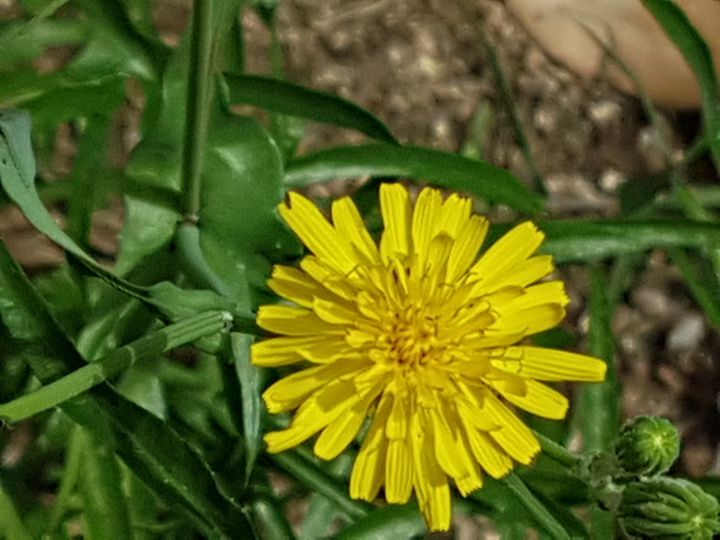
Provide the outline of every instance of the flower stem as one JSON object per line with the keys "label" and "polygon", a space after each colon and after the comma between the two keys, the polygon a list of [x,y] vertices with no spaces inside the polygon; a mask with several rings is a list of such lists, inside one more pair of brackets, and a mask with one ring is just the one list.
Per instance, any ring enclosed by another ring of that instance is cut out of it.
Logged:
{"label": "flower stem", "polygon": [[567,450],[566,448],[538,432],[534,431],[535,436],[537,437],[541,444],[542,449],[544,453],[559,463],[569,467],[574,467],[579,463],[581,458]]}
{"label": "flower stem", "polygon": [[0,418],[9,422],[16,422],[58,405],[123,372],[138,361],[156,356],[175,347],[224,330],[232,320],[231,314],[224,311],[214,311],[199,314],[160,329],[116,350],[103,359],[86,365],[54,382],[10,402],[0,405]]}
{"label": "flower stem", "polygon": [[182,183],[184,199],[184,218],[186,222],[197,223],[200,205],[203,153],[207,130],[210,93],[210,72],[212,53],[212,0],[197,0],[193,10],[191,48],[188,69],[188,88],[186,106],[186,119],[182,167]]}

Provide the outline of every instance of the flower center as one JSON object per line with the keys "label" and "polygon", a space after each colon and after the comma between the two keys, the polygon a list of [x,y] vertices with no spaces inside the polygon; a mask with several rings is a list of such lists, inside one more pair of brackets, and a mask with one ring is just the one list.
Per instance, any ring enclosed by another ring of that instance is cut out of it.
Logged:
{"label": "flower center", "polygon": [[436,317],[425,307],[408,306],[403,310],[396,312],[386,330],[385,338],[387,359],[400,366],[405,366],[409,368],[416,368],[435,361],[439,360],[443,352],[443,348],[438,336],[439,331]]}

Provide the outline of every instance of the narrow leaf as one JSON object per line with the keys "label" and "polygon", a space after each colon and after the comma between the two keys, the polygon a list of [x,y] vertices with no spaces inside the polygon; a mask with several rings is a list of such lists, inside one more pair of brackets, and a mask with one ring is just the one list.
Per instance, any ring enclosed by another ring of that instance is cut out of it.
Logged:
{"label": "narrow leaf", "polygon": [[596,261],[604,258],[636,253],[655,248],[682,247],[702,248],[712,243],[720,241],[720,225],[682,220],[628,221],[572,221],[559,220],[540,223],[540,227],[547,234],[547,240],[542,249],[545,252],[553,255],[559,263]]}
{"label": "narrow leaf", "polygon": [[521,182],[508,171],[493,166],[486,162],[466,158],[460,155],[418,147],[383,144],[371,144],[362,146],[333,148],[308,155],[288,164],[285,176],[285,183],[290,188],[300,188],[316,182],[323,182],[338,178],[369,177],[401,177],[426,180],[436,186],[469,193],[488,202],[505,204],[521,212],[536,213],[542,208],[542,199],[528,190]]}
{"label": "narrow leaf", "polygon": [[700,34],[690,21],[680,6],[674,0],[642,0],[643,4],[652,14],[682,54],[694,73],[698,81],[700,89],[705,132],[716,167],[720,173],[720,90],[711,50]]}
{"label": "narrow leaf", "polygon": [[133,538],[128,509],[121,485],[119,468],[114,454],[101,445],[96,445],[90,434],[81,428],[77,428],[83,459],[83,465],[80,477],[80,482],[83,504],[83,512],[87,527],[86,534],[91,538],[111,538],[120,540]]}
{"label": "narrow leaf", "polygon": [[396,140],[385,124],[368,111],[354,103],[331,94],[273,78],[255,75],[226,73],[224,79],[229,91],[230,104],[247,104],[284,114],[357,130],[377,140],[389,143],[396,143]]}
{"label": "narrow leaf", "polygon": [[262,414],[264,409],[261,397],[261,393],[264,383],[264,379],[262,369],[252,365],[250,361],[250,346],[253,340],[252,336],[246,334],[232,333],[231,338],[232,351],[236,374],[240,384],[242,403],[243,440],[246,453],[246,479],[246,484],[249,479],[263,445],[262,438]]}
{"label": "narrow leaf", "polygon": [[570,535],[561,524],[546,507],[528,488],[520,477],[512,473],[502,481],[513,493],[535,520],[537,521],[538,525],[555,539],[569,539]]}
{"label": "narrow leaf", "polygon": [[363,518],[357,521],[352,525],[344,529],[335,537],[339,540],[372,540],[380,538],[411,538],[422,535],[428,530],[415,502],[401,506],[391,505],[373,511]]}

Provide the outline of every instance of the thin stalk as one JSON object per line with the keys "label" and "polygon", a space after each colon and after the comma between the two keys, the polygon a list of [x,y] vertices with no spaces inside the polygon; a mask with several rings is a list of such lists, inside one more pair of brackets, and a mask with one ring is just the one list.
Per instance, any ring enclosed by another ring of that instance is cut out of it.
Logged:
{"label": "thin stalk", "polygon": [[193,12],[190,59],[188,69],[188,88],[186,106],[186,120],[182,164],[182,181],[184,201],[184,217],[186,222],[196,223],[199,218],[204,143],[206,139],[210,96],[210,72],[212,53],[212,0],[196,0]]}
{"label": "thin stalk", "polygon": [[521,119],[516,106],[505,74],[495,48],[483,37],[484,46],[488,55],[495,79],[500,91],[506,111],[510,117],[513,128],[516,141],[530,170],[534,189],[539,193],[546,194],[546,191],[542,175],[537,162],[534,156]]}
{"label": "thin stalk", "polygon": [[57,531],[69,506],[71,497],[75,491],[82,468],[83,462],[82,447],[80,430],[80,426],[75,425],[71,435],[69,443],[66,449],[65,460],[65,465],[58,493],[54,503],[47,532],[52,533]]}
{"label": "thin stalk", "polygon": [[570,538],[567,532],[564,528],[537,497],[528,488],[520,477],[513,473],[505,477],[502,481],[515,495],[542,528],[554,538],[559,539],[569,539]]}
{"label": "thin stalk", "polygon": [[154,357],[176,347],[224,330],[233,319],[229,312],[215,311],[199,314],[151,333],[127,345],[116,350],[103,359],[86,365],[36,391],[4,404],[0,405],[0,418],[10,422],[16,422],[58,405],[121,373],[140,360]]}
{"label": "thin stalk", "polygon": [[534,431],[535,436],[537,437],[541,444],[542,449],[545,454],[561,464],[570,467],[574,467],[580,462],[581,458],[572,453],[563,446],[559,444],[538,432]]}
{"label": "thin stalk", "polygon": [[340,486],[338,481],[330,477],[312,463],[305,459],[295,452],[285,452],[268,456],[273,462],[301,483],[315,492],[324,496],[333,503],[350,518],[354,520],[364,517],[372,507],[366,504],[352,500],[348,497],[346,488]]}

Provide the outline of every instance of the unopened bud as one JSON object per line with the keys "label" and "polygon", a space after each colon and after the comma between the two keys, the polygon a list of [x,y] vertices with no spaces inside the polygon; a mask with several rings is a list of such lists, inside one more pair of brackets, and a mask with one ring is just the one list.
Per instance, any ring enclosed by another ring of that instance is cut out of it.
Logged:
{"label": "unopened bud", "polygon": [[623,491],[622,500],[618,513],[618,526],[628,537],[676,539],[709,540],[720,531],[720,522],[718,518],[718,503],[716,499],[702,490],[699,486],[687,480],[663,477],[630,482]]}
{"label": "unopened bud", "polygon": [[680,449],[680,438],[676,428],[668,419],[657,417],[639,416],[634,418],[624,425],[619,436],[615,447],[615,451],[619,464],[625,473],[636,476],[652,476],[662,474],[668,471],[679,455]]}

